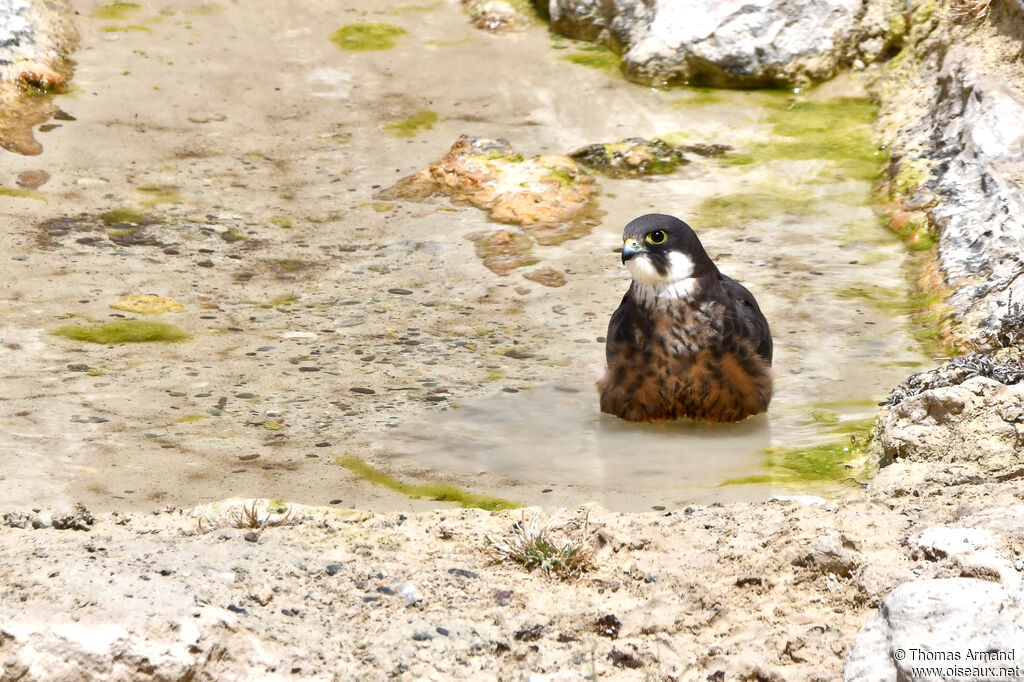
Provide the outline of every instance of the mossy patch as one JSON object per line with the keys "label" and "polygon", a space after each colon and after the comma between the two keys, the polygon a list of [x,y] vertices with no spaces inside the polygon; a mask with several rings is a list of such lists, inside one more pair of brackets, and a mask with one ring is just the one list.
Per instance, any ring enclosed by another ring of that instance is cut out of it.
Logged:
{"label": "mossy patch", "polygon": [[696,208],[693,215],[693,224],[699,228],[709,228],[740,224],[752,221],[763,220],[779,214],[806,215],[818,212],[813,196],[806,192],[790,189],[780,191],[758,191],[725,195],[716,195],[703,200]]}
{"label": "mossy patch", "polygon": [[723,156],[723,164],[742,165],[781,159],[794,160],[806,160],[821,159],[831,161],[848,179],[873,181],[879,177],[886,155],[872,140],[871,124],[877,113],[877,106],[868,100],[856,98],[841,98],[824,101],[808,100],[789,101],[775,105],[766,120],[771,124],[774,135],[784,139],[773,139],[756,143],[737,153]]}
{"label": "mossy patch", "polygon": [[288,512],[289,506],[286,500],[279,498],[271,499],[267,504],[267,512],[273,514],[284,514]]}
{"label": "mossy patch", "polygon": [[396,120],[388,123],[383,126],[384,130],[398,137],[410,138],[415,137],[420,130],[428,130],[433,128],[438,119],[438,114],[432,110],[426,109],[422,109],[413,116],[406,119]]}
{"label": "mossy patch", "polygon": [[46,202],[48,202],[46,195],[40,192],[33,190],[18,188],[0,187],[0,196],[31,199]]}
{"label": "mossy patch", "polygon": [[182,199],[178,188],[171,186],[148,184],[137,187],[136,191],[146,196],[145,206],[152,207],[164,203],[180,203]]}
{"label": "mossy patch", "polygon": [[355,457],[349,456],[337,457],[338,463],[367,482],[378,485],[415,499],[427,497],[436,500],[454,502],[463,507],[479,508],[492,511],[497,510],[519,508],[517,503],[497,497],[475,494],[453,485],[432,483],[416,484],[405,484]]}
{"label": "mossy patch", "polygon": [[869,433],[861,432],[861,439],[852,434],[846,438],[814,446],[799,448],[766,448],[767,458],[765,465],[766,473],[730,479],[722,483],[721,486],[752,484],[816,484],[848,482],[852,484],[854,475],[864,468],[861,462]]}
{"label": "mossy patch", "polygon": [[285,294],[283,295],[279,295],[271,299],[267,304],[271,307],[277,307],[291,305],[296,303],[299,301],[299,297],[294,294]]}
{"label": "mossy patch", "polygon": [[390,24],[375,22],[367,22],[344,26],[330,35],[329,39],[341,49],[353,51],[373,51],[390,49],[396,46],[398,42],[398,38],[406,33],[404,29]]}
{"label": "mossy patch", "polygon": [[76,340],[104,344],[151,342],[177,342],[190,338],[187,333],[174,325],[136,320],[124,320],[99,325],[85,326],[66,326],[53,330],[53,334]]}
{"label": "mossy patch", "polygon": [[148,215],[137,210],[129,208],[123,207],[110,210],[100,215],[100,219],[103,223],[108,225],[121,224],[141,224],[149,219]]}
{"label": "mossy patch", "polygon": [[116,1],[99,7],[94,11],[93,16],[102,20],[121,21],[125,20],[133,13],[141,8],[140,4],[133,2],[126,2]]}
{"label": "mossy patch", "polygon": [[600,45],[588,45],[578,48],[575,52],[561,56],[560,59],[579,65],[617,75],[621,73],[621,57],[606,46]]}

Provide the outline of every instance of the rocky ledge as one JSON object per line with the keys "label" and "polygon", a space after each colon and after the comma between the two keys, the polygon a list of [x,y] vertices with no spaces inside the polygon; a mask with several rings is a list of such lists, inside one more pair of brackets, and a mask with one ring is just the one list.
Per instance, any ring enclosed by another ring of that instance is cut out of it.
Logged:
{"label": "rocky ledge", "polygon": [[894,0],[750,0],[740,1],[694,0],[536,0],[539,7],[549,15],[553,30],[569,37],[603,43],[622,55],[622,71],[632,80],[650,84],[673,83],[705,84],[721,87],[795,86],[830,78],[844,68],[868,65],[886,54],[899,37],[899,17],[905,3]]}

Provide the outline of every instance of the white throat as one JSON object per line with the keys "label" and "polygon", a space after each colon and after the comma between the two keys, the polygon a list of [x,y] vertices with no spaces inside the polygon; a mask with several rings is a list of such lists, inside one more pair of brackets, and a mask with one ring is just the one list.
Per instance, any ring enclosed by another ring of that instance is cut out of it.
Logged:
{"label": "white throat", "polygon": [[697,287],[697,280],[693,275],[693,261],[683,253],[673,252],[668,254],[669,267],[664,275],[658,272],[647,255],[640,255],[628,260],[626,264],[632,275],[634,286],[634,297],[639,303],[650,306],[655,305],[667,305],[674,301],[681,299],[685,300],[691,298]]}

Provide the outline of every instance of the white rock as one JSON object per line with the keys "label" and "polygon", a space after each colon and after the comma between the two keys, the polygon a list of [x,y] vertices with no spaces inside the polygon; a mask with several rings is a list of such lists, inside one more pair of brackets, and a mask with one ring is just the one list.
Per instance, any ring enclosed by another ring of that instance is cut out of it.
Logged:
{"label": "white rock", "polygon": [[[913,682],[919,680],[1016,679],[1008,674],[1001,677],[955,673],[955,667],[1011,667],[1024,665],[1024,608],[1019,590],[1012,590],[1000,584],[967,578],[924,580],[907,583],[893,590],[884,600],[875,618],[861,630],[850,649],[844,665],[844,682]],[[1004,652],[1008,660],[977,660],[977,656],[985,656],[986,652]],[[923,671],[924,667],[941,669],[938,674],[931,675]]]}

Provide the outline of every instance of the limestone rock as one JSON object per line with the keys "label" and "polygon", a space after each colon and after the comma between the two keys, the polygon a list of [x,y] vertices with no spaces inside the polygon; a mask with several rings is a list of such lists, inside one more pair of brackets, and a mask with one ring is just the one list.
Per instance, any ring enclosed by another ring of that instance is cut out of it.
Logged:
{"label": "limestone rock", "polygon": [[536,18],[530,5],[522,0],[515,1],[509,0],[462,0],[463,9],[469,16],[473,24],[478,28],[497,33],[520,31],[524,30],[535,24]]}
{"label": "limestone rock", "polygon": [[454,201],[468,203],[488,211],[494,220],[523,225],[562,223],[578,216],[588,206],[593,190],[593,179],[569,157],[556,153],[527,159],[515,152],[507,140],[478,138],[462,135],[441,160],[382,193],[385,198],[406,198],[421,199],[436,193],[448,194]]}
{"label": "limestone rock", "polygon": [[931,676],[920,669],[935,666],[944,669],[954,665],[962,668],[1011,667],[1024,664],[1024,608],[1019,590],[1012,590],[999,584],[968,578],[911,581],[895,589],[885,598],[875,618],[862,629],[848,652],[844,668],[844,682],[877,682],[896,680],[996,679],[998,674],[954,673]]}
{"label": "limestone rock", "polygon": [[726,87],[744,87],[774,85],[795,85],[828,78],[858,60],[863,64],[874,61],[894,38],[888,24],[888,15],[897,11],[897,2],[868,3],[864,0],[727,0],[608,0],[549,0],[548,9],[553,29],[570,37],[601,42],[623,53],[623,69],[629,78],[642,82],[697,82]]}
{"label": "limestone rock", "polygon": [[605,144],[592,144],[570,153],[571,158],[583,165],[611,177],[638,177],[648,175],[671,173],[679,166],[689,162],[685,157],[683,148],[671,145],[659,139],[647,140],[640,138],[630,138],[620,142]]}
{"label": "limestone rock", "polygon": [[1020,436],[1018,432],[1024,414],[1018,409],[1024,400],[1024,384],[1006,385],[988,377],[976,376],[958,385],[930,388],[904,399],[891,407],[881,419],[873,446],[880,451],[883,466],[898,462],[919,462],[965,464],[978,475],[1002,478],[1024,466],[1024,457],[1020,453]]}

